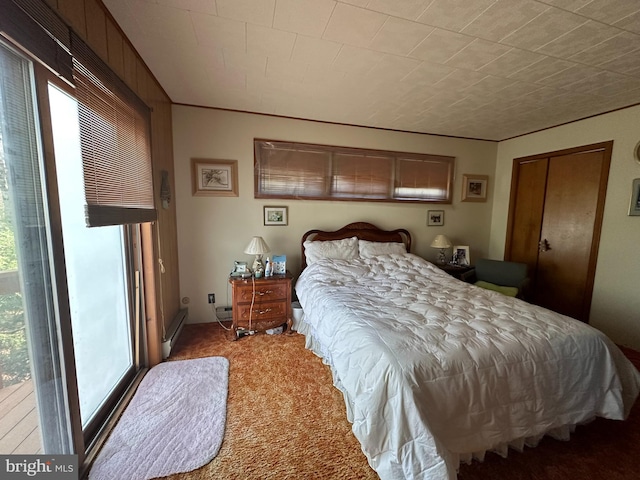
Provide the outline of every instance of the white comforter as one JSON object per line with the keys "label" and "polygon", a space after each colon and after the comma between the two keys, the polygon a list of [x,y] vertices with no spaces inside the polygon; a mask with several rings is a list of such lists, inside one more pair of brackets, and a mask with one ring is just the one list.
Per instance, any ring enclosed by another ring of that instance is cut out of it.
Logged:
{"label": "white comforter", "polygon": [[336,386],[343,392],[353,430],[369,462],[382,479],[455,479],[459,461],[483,456],[486,450],[506,450],[506,445],[519,446],[531,439],[534,444],[546,433],[558,432],[597,416],[620,420],[626,418],[640,388],[640,374],[605,335],[586,324],[515,299],[458,281],[419,257],[409,254],[354,260],[322,260],[306,268],[295,286],[305,316],[301,330],[307,337],[307,344],[331,366]]}

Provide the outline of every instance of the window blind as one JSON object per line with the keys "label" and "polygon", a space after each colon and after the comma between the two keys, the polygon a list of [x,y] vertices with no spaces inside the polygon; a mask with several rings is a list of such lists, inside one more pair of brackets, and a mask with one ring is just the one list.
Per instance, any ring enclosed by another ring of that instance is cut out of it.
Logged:
{"label": "window blind", "polygon": [[89,227],[97,226],[142,223],[153,221],[158,217],[154,206],[152,169],[149,138],[149,109],[79,37],[72,32],[71,41],[73,60],[73,70],[78,103],[86,203],[86,220]]}
{"label": "window blind", "polygon": [[255,198],[303,198],[325,200],[352,200],[371,201],[451,203],[451,196],[455,157],[424,154],[404,153],[388,151],[254,139],[255,167]]}

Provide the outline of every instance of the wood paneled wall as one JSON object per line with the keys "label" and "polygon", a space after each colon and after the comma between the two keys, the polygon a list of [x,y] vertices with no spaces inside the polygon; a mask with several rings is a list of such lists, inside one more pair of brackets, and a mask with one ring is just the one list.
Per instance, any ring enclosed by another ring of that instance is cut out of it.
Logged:
{"label": "wood paneled wall", "polygon": [[[43,0],[55,10],[152,110],[151,117],[152,153],[156,207],[158,211],[158,220],[152,229],[153,240],[145,243],[154,247],[152,274],[152,281],[155,291],[155,305],[147,306],[147,322],[151,366],[161,361],[160,345],[163,327],[168,328],[180,308],[175,195],[172,131],[171,100],[152,74],[100,0]],[[168,171],[172,198],[168,209],[163,209],[159,197],[162,170]],[[164,268],[164,274],[161,270],[160,259]],[[146,288],[151,288],[147,282]]]}

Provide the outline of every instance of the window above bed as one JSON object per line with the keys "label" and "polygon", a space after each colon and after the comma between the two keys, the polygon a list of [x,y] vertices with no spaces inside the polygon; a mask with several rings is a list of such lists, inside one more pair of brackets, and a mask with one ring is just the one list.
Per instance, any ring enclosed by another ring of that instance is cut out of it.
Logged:
{"label": "window above bed", "polygon": [[254,139],[255,165],[255,198],[297,198],[327,200],[451,203],[451,195],[455,157],[330,146]]}

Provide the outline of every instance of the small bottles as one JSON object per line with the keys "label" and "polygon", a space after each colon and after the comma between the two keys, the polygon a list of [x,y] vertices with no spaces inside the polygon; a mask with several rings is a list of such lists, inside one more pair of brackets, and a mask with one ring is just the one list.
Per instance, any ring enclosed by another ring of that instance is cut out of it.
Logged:
{"label": "small bottles", "polygon": [[273,266],[270,257],[267,257],[265,267],[264,275],[265,277],[269,277],[272,276]]}

